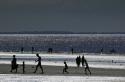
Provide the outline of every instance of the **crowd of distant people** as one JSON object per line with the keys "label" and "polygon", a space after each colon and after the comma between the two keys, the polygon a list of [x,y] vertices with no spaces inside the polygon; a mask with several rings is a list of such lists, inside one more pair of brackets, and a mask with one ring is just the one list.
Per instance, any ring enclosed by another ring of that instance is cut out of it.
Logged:
{"label": "crowd of distant people", "polygon": [[[81,63],[82,63],[82,67],[84,67],[86,76],[87,74],[87,70],[90,74],[91,76],[91,72],[87,61],[84,56],[83,54],[82,59],[80,56],[76,57],[76,64],[79,69]],[[17,63],[17,60],[15,55],[14,54],[11,62],[11,68],[10,72],[13,72],[15,69],[16,74],[17,72],[17,70],[19,66]],[[44,71],[43,73],[43,68],[41,64],[41,58],[37,52],[36,57],[37,55],[37,60],[34,61],[37,62],[38,62],[35,68],[35,71],[32,73],[36,73],[36,71],[38,70],[38,66],[40,68],[42,72],[41,72],[43,75]],[[68,70],[68,66],[66,61],[64,61],[64,66],[62,74],[63,72],[63,74],[66,73],[68,74],[69,73]],[[23,71],[24,74],[25,72],[25,64],[24,60],[22,65]]]}
{"label": "crowd of distant people", "polygon": [[85,74],[87,74],[87,70],[90,74],[91,76],[91,72],[87,61],[84,56],[83,54],[82,59],[79,55],[76,59],[77,68],[78,67],[80,67],[81,62],[82,64],[82,66],[85,67]]}
{"label": "crowd of distant people", "polygon": [[[77,67],[79,68],[81,63],[83,68],[84,66],[85,72],[85,74],[87,74],[87,70],[90,74],[91,76],[91,72],[87,61],[84,56],[83,54],[82,58],[79,56],[77,56],[75,60],[76,62]],[[10,72],[13,72],[15,69],[16,74],[17,72],[17,70],[19,66],[17,63],[17,60],[15,55],[13,55],[13,58],[11,62],[11,68]],[[36,73],[36,72],[39,66],[42,72],[42,75],[44,73],[43,70],[43,68],[41,64],[41,58],[37,52],[36,57],[37,55],[37,60],[34,61],[39,63],[37,64],[34,72],[32,73]],[[68,66],[66,61],[64,61],[64,65],[63,72],[62,71],[63,75],[65,73],[70,73],[66,70],[68,70]],[[25,73],[25,64],[24,60],[22,65],[23,73]],[[50,47],[48,50],[48,53],[52,53],[53,51],[52,47],[51,49]],[[73,48],[71,48],[71,52],[73,55],[74,51]],[[22,54],[24,50],[24,49],[22,46],[21,51]],[[32,47],[32,54],[34,50],[34,47]]]}

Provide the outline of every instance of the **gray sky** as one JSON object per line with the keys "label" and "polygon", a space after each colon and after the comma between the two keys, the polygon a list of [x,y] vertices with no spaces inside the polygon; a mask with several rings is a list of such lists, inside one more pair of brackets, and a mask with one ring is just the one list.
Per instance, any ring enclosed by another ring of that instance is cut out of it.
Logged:
{"label": "gray sky", "polygon": [[0,30],[1,32],[10,31],[64,31],[83,32],[125,32],[125,0],[0,0]]}

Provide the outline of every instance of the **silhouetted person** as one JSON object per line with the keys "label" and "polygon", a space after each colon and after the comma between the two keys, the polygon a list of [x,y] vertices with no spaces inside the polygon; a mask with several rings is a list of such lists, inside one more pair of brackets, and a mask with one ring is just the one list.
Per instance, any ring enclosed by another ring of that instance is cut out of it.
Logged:
{"label": "silhouetted person", "polygon": [[82,63],[83,68],[84,66],[84,62],[85,64],[84,60],[85,62],[84,54],[82,57],[82,61],[81,59]]}
{"label": "silhouetted person", "polygon": [[13,70],[16,70],[17,73],[18,63],[17,65],[17,60],[14,54],[13,57],[13,58],[11,62],[11,71],[9,72],[13,72]]}
{"label": "silhouetted person", "polygon": [[114,49],[110,50],[111,55],[112,54],[117,52],[115,51],[117,50]]}
{"label": "silhouetted person", "polygon": [[38,62],[37,66],[36,64],[36,68],[34,72],[35,74],[39,66],[41,69],[43,75],[43,69],[41,63],[41,58],[37,52],[36,56],[39,58],[34,62]]}
{"label": "silhouetted person", "polygon": [[101,50],[101,55],[103,52],[103,47]]}
{"label": "silhouetted person", "polygon": [[23,69],[23,73],[25,73],[25,62],[23,60],[23,66],[22,64]]}
{"label": "silhouetted person", "polygon": [[86,59],[84,59],[85,65],[85,73],[87,76],[87,72],[88,70],[91,76],[91,70],[90,72],[89,66]]}
{"label": "silhouetted person", "polygon": [[53,49],[51,48],[49,48],[48,51],[48,53],[53,53]]}
{"label": "silhouetted person", "polygon": [[76,58],[76,64],[78,68],[78,55]]}
{"label": "silhouetted person", "polygon": [[77,68],[78,67],[80,67],[81,57],[79,55],[76,59]]}
{"label": "silhouetted person", "polygon": [[34,52],[34,47],[32,47],[32,55]]}
{"label": "silhouetted person", "polygon": [[79,61],[78,64],[80,68],[81,59],[80,55],[78,58]]}
{"label": "silhouetted person", "polygon": [[71,51],[73,55],[74,52],[74,49],[72,47]]}
{"label": "silhouetted person", "polygon": [[24,51],[24,48],[22,46],[21,48],[21,53],[25,52]]}
{"label": "silhouetted person", "polygon": [[63,74],[66,73],[70,73],[66,70],[68,69],[68,65],[67,65],[66,61],[64,61],[65,67],[63,69]]}

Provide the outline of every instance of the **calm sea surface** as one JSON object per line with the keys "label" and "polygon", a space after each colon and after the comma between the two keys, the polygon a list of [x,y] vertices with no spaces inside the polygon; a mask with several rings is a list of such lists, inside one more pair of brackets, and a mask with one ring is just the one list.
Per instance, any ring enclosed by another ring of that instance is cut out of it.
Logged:
{"label": "calm sea surface", "polygon": [[76,52],[87,52],[100,53],[102,48],[103,48],[103,52],[108,53],[113,49],[117,52],[115,53],[125,53],[125,34],[0,34],[0,51],[4,52],[15,51],[17,52],[21,50],[21,47],[25,48],[24,49],[24,51],[31,51],[32,49],[32,47],[34,47],[34,51],[41,51],[41,52],[49,50],[47,49],[49,48],[53,48],[53,51],[56,52],[70,52],[72,47],[75,53]]}

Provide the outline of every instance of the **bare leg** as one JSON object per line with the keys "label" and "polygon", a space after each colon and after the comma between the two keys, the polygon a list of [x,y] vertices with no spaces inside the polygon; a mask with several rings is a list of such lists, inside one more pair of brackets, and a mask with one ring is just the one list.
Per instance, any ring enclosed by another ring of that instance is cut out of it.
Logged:
{"label": "bare leg", "polygon": [[43,75],[43,68],[40,64],[40,67]]}
{"label": "bare leg", "polygon": [[16,72],[17,74],[18,64],[15,65]]}
{"label": "bare leg", "polygon": [[39,65],[37,65],[35,70],[34,72],[35,74],[37,70]]}
{"label": "bare leg", "polygon": [[85,73],[87,76],[87,68],[85,68]]}
{"label": "bare leg", "polygon": [[91,72],[89,68],[88,69],[88,70],[91,76]]}
{"label": "bare leg", "polygon": [[63,73],[66,73],[64,72],[69,73],[67,70],[67,68],[64,68],[63,71]]}
{"label": "bare leg", "polygon": [[65,70],[66,73],[70,73],[67,71],[67,67]]}

